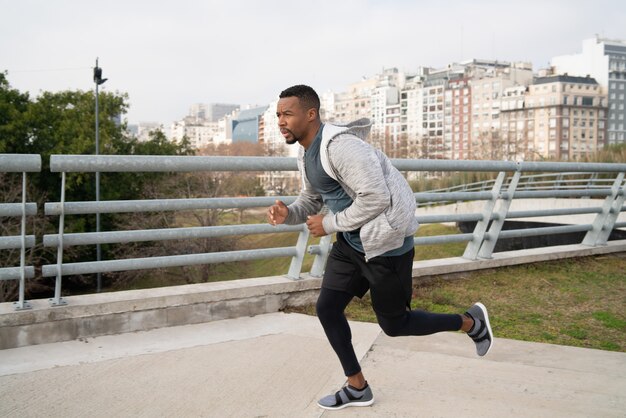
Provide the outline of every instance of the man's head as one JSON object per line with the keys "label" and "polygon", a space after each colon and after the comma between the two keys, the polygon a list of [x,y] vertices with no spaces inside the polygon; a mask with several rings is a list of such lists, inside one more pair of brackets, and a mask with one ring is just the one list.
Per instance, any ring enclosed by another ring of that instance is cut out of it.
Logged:
{"label": "man's head", "polygon": [[314,138],[320,123],[320,118],[319,114],[320,106],[320,101],[318,95],[311,87],[304,85],[296,85],[286,89],[280,93],[277,108],[277,115],[280,130],[288,144],[293,144],[299,142],[306,147],[309,143]]}

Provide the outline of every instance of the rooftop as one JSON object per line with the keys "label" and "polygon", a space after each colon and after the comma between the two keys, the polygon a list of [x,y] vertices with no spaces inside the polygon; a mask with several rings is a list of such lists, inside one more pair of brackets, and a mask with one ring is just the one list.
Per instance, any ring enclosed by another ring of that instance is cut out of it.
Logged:
{"label": "rooftop", "polygon": [[593,78],[589,76],[583,77],[576,76],[572,76],[567,74],[558,75],[543,77],[539,77],[535,79],[534,84],[544,84],[557,82],[568,83],[588,84],[597,85],[597,81]]}

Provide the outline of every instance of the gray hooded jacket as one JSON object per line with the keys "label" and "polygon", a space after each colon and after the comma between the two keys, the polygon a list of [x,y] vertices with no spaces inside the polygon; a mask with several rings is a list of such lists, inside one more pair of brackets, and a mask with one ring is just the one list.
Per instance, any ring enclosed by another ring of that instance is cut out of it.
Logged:
{"label": "gray hooded jacket", "polygon": [[[326,233],[353,231],[359,229],[366,259],[370,259],[402,246],[405,236],[414,235],[418,228],[418,223],[415,217],[415,199],[412,191],[406,180],[383,153],[364,141],[369,133],[371,125],[368,119],[361,119],[346,125],[338,125],[324,124],[320,149],[320,156],[323,168],[329,176],[337,180],[353,201],[349,207],[338,213],[327,213],[323,220],[323,226]],[[302,179],[302,188],[299,196],[295,202],[288,206],[289,211],[285,223],[290,224],[304,223],[309,215],[317,214],[323,206],[322,197],[312,187],[306,176],[304,165],[304,148],[301,147],[297,158],[298,166]]]}

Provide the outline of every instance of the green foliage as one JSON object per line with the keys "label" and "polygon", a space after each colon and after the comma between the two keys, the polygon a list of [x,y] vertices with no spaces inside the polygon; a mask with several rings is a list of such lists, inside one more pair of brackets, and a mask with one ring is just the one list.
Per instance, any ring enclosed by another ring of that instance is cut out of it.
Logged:
{"label": "green foliage", "polygon": [[11,152],[8,146],[12,143],[11,138],[21,138],[25,143],[27,136],[26,129],[22,115],[27,111],[30,101],[28,93],[22,93],[15,89],[11,88],[6,77],[6,73],[0,73],[0,153],[6,153]]}
{"label": "green foliage", "polygon": [[[50,156],[54,154],[95,155],[95,91],[76,91],[44,92],[34,99],[10,86],[6,73],[0,73],[0,153],[38,154],[42,156],[42,172],[28,175],[28,200],[37,200],[41,209],[44,201],[51,202],[60,200],[60,173],[50,173]],[[179,144],[169,141],[160,130],[151,132],[149,141],[141,142],[127,133],[125,121],[121,122],[129,107],[127,94],[116,92],[99,92],[99,114],[100,154],[139,155],[188,155],[193,153],[187,140]],[[140,199],[146,185],[158,183],[167,173],[103,173],[101,177],[101,199],[106,200]],[[95,199],[95,173],[74,173],[66,175],[66,199],[74,201],[89,201]],[[77,217],[66,217],[65,232],[83,232],[95,230],[95,216]],[[56,228],[51,219],[39,213],[33,221],[33,229],[39,243],[44,233],[55,232]],[[95,247],[66,248],[64,260],[69,262],[94,258]],[[48,249],[38,247],[29,254],[29,263],[38,267],[55,259]],[[10,300],[14,297],[16,282],[1,282],[0,297]],[[102,215],[102,230],[114,229],[118,221],[115,216]],[[51,281],[36,280],[28,282],[27,297],[33,297],[33,288],[44,282],[42,289],[45,293]],[[16,265],[14,253],[7,257],[3,255],[0,265]],[[71,277],[64,281],[64,288],[77,284],[82,278]],[[3,199],[12,195],[11,190],[3,190]],[[0,219],[0,226],[9,228],[8,221]]]}

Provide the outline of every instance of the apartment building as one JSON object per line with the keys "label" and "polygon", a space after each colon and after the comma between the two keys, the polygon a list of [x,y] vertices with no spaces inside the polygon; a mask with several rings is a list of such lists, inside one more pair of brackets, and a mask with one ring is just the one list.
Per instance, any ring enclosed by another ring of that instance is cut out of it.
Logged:
{"label": "apartment building", "polygon": [[532,117],[534,117],[533,111],[527,111],[525,104],[526,95],[528,88],[523,86],[515,86],[504,89],[501,99],[500,110],[500,133],[502,141],[503,151],[503,159],[508,160],[532,160],[535,155],[529,153],[528,148],[529,140],[534,142],[534,123]]}
{"label": "apartment building", "polygon": [[217,145],[220,141],[216,138],[219,132],[219,123],[206,121],[200,122],[189,122],[187,118],[180,121],[175,121],[171,126],[171,138],[177,141],[181,141],[185,137],[188,139],[192,148],[199,149],[212,145]]}
{"label": "apartment building", "polygon": [[192,147],[198,149],[213,145],[228,143],[232,142],[232,129],[226,129],[225,124],[227,118],[229,122],[239,109],[239,105],[232,104],[206,103],[197,103],[191,105],[187,116],[178,121],[174,121],[171,125],[171,137],[173,140],[180,141],[185,137],[189,140]]}
{"label": "apartment building", "polygon": [[417,153],[411,152],[417,149],[419,141],[423,134],[423,89],[423,76],[417,75],[407,77],[404,89],[400,92],[401,116],[401,132],[407,139],[409,155],[413,155],[417,157]]}
{"label": "apartment building", "polygon": [[347,91],[335,95],[333,116],[331,122],[350,122],[362,118],[371,118],[371,99],[372,91],[376,86],[379,80],[375,77],[364,78],[360,81],[349,85]]}
{"label": "apartment building", "polygon": [[505,152],[500,132],[500,106],[503,93],[508,88],[518,86],[527,86],[532,83],[533,78],[532,65],[528,63],[495,63],[491,64],[484,62],[470,68],[471,78],[470,82],[472,103],[471,121],[472,125],[471,134],[470,157],[476,159],[500,159],[504,157]]}
{"label": "apartment building", "polygon": [[603,148],[606,142],[607,97],[602,88],[595,79],[588,77],[580,77],[565,75],[558,75],[538,78],[529,88],[525,102],[534,133],[529,139],[528,150],[541,157],[565,160],[576,160]]}
{"label": "apartment building", "polygon": [[626,143],[626,40],[611,40],[596,36],[595,38],[584,40],[582,44],[582,52],[578,54],[558,56],[551,59],[551,65],[554,73],[584,77],[588,75],[596,80],[605,90],[608,96],[607,144]]}
{"label": "apartment building", "polygon": [[449,154],[449,158],[454,159],[470,159],[471,111],[472,107],[471,96],[471,91],[468,77],[463,77],[458,79],[449,81],[444,100],[444,141],[450,149]]}

